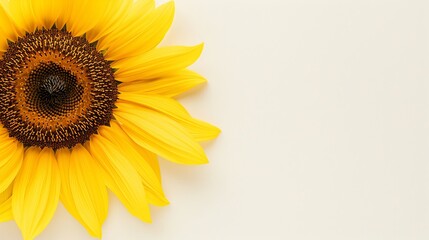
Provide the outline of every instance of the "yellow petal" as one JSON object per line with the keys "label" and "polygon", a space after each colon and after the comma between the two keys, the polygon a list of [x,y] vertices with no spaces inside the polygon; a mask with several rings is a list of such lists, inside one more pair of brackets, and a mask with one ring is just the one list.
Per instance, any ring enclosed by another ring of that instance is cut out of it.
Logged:
{"label": "yellow petal", "polygon": [[34,32],[37,26],[37,22],[33,13],[31,6],[31,1],[33,0],[11,0],[3,6],[7,6],[9,14],[13,17],[14,22],[20,35],[21,36],[22,36],[27,32]]}
{"label": "yellow petal", "polygon": [[[112,43],[120,38],[124,38],[130,31],[135,31],[135,28],[139,28],[142,26],[136,25],[137,22],[141,22],[144,17],[154,9],[155,5],[154,0],[141,0],[131,1],[131,5],[128,0],[127,0],[125,5],[125,9],[122,13],[121,10],[123,8],[118,8],[119,11],[117,11],[110,16],[114,16],[109,19],[113,20],[111,27],[107,30],[104,31],[110,33],[103,36],[98,43],[97,48],[100,50],[104,50],[110,47],[112,47]],[[100,39],[98,37],[93,37],[91,33],[88,37]]]}
{"label": "yellow petal", "polygon": [[174,2],[169,2],[162,5],[139,20],[132,23],[128,26],[125,27],[121,33],[117,34],[118,38],[116,40],[109,42],[109,47],[106,51],[105,58],[108,60],[117,60],[140,55],[152,49],[159,44],[164,37],[171,25],[174,15]]}
{"label": "yellow petal", "polygon": [[34,22],[35,20],[38,27],[42,26],[46,29],[50,29],[54,24],[57,20],[61,12],[63,11],[65,3],[64,1],[54,0],[31,0],[31,8],[34,15]]}
{"label": "yellow petal", "polygon": [[186,128],[196,141],[203,141],[210,140],[215,138],[219,135],[220,131],[217,127],[202,121],[192,118],[182,105],[175,100],[168,98],[155,95],[144,95],[128,93],[121,93],[119,96],[120,100],[115,105],[120,108],[131,109],[138,107],[129,103],[139,104],[140,106],[152,109],[164,114],[173,119],[179,123]]}
{"label": "yellow petal", "polygon": [[52,148],[45,148],[42,150],[31,146],[25,153],[25,157],[21,171],[17,177],[14,184],[12,202],[13,214],[16,222],[22,233],[25,240],[33,239],[43,231],[49,223],[52,218],[58,204],[60,188],[60,177],[56,159]]}
{"label": "yellow petal", "polygon": [[150,214],[144,188],[139,175],[132,165],[120,152],[117,146],[100,135],[92,135],[89,146],[91,154],[94,158],[104,170],[102,172],[107,185],[121,201],[131,214],[146,222],[151,222]]}
{"label": "yellow petal", "polygon": [[202,148],[193,138],[183,126],[168,117],[150,109],[139,107],[131,107],[123,105],[123,103],[118,103],[118,109],[115,108],[114,115],[121,124],[122,129],[138,144],[142,147],[163,157],[171,161],[184,164],[203,164],[208,162],[207,158]]}
{"label": "yellow petal", "polygon": [[55,24],[58,29],[62,29],[66,24],[69,20],[71,16],[71,10],[72,10],[75,3],[74,1],[62,1],[62,9],[55,23]]}
{"label": "yellow petal", "polygon": [[136,149],[151,166],[151,167],[157,176],[157,177],[161,184],[162,182],[162,180],[160,170],[159,161],[156,155],[156,154],[153,153],[145,149],[138,145],[137,144]]}
{"label": "yellow petal", "polygon": [[192,71],[184,69],[173,73],[169,75],[161,77],[156,79],[150,80],[135,81],[123,83],[118,86],[120,92],[128,92],[144,94],[147,93],[161,95],[167,97],[174,97],[187,91],[201,84],[206,82],[206,79],[200,75]]}
{"label": "yellow petal", "polygon": [[[160,184],[162,183],[162,180],[160,170],[159,161],[156,155],[156,154],[153,153],[143,148],[136,144],[134,144],[135,148],[145,160],[151,167],[155,174]],[[148,188],[145,186],[146,193],[149,203],[158,206],[164,206],[169,204],[169,202],[165,196],[163,192],[162,195],[158,192],[153,191]]]}
{"label": "yellow petal", "polygon": [[9,198],[4,202],[0,204],[0,222],[6,222],[12,220],[13,220],[12,203],[12,198]]}
{"label": "yellow petal", "polygon": [[24,149],[23,145],[16,140],[12,139],[8,139],[7,141],[3,141],[0,145],[0,193],[6,190],[14,180],[18,173],[21,167],[24,153]]}
{"label": "yellow petal", "polygon": [[[131,23],[138,21],[147,14],[155,8],[155,0],[134,0],[132,8],[126,17],[126,20],[130,22]],[[124,26],[123,26],[121,27],[126,27]]]}
{"label": "yellow petal", "polygon": [[13,21],[10,17],[8,11],[8,6],[9,2],[1,1],[0,4],[1,5],[0,10],[0,26],[2,26],[0,29],[0,52],[4,52],[7,50],[8,46],[7,39],[14,41],[16,41],[18,36],[15,25]]}
{"label": "yellow petal", "polygon": [[11,184],[4,192],[0,193],[0,222],[5,222],[13,219],[12,206],[12,197],[11,199],[12,194],[13,184]]}
{"label": "yellow petal", "polygon": [[[156,174],[159,181],[161,183],[162,181],[160,169],[159,162],[157,155],[143,148],[137,144],[134,144],[135,148],[146,161],[148,162],[155,173]],[[119,122],[115,121],[118,125],[120,125]]]}
{"label": "yellow petal", "polygon": [[106,0],[104,4],[106,4],[106,10],[103,16],[95,26],[86,33],[86,37],[89,42],[93,42],[96,41],[110,33],[121,24],[129,13],[130,9],[133,4],[133,0]]}
{"label": "yellow petal", "polygon": [[7,188],[6,189],[6,190],[0,193],[0,204],[3,204],[4,203],[11,197],[13,188],[13,184],[12,184]]}
{"label": "yellow petal", "polygon": [[199,57],[203,48],[203,44],[192,47],[166,47],[154,49],[142,55],[113,62],[111,67],[119,69],[115,73],[115,78],[122,82],[128,82],[138,80],[156,78],[187,67],[196,61]]}
{"label": "yellow petal", "polygon": [[168,204],[168,200],[166,199],[162,189],[161,183],[159,177],[146,158],[147,156],[140,154],[139,149],[138,151],[139,146],[126,135],[115,120],[110,122],[111,127],[99,127],[99,133],[104,137],[112,142],[117,146],[118,146],[124,158],[128,159],[128,160],[138,172],[143,182],[147,195],[149,202],[155,205],[162,206]]}
{"label": "yellow petal", "polygon": [[85,226],[83,221],[77,211],[75,203],[73,197],[71,189],[70,180],[70,159],[71,153],[68,148],[64,148],[56,150],[56,157],[60,174],[61,180],[60,200],[72,216],[78,220],[81,224]]}
{"label": "yellow petal", "polygon": [[5,128],[4,127],[1,123],[0,126],[0,135],[8,134],[8,130]]}
{"label": "yellow petal", "polygon": [[61,198],[65,206],[73,216],[75,216],[93,237],[101,238],[102,234],[102,225],[107,216],[108,206],[108,198],[107,191],[98,167],[90,154],[81,144],[74,146],[71,154],[66,152],[67,148],[57,152],[60,172],[62,179],[62,185]]}
{"label": "yellow petal", "polygon": [[93,0],[89,1],[85,0],[75,0],[71,1],[65,1],[67,2],[64,7],[63,13],[58,19],[58,24],[60,28],[62,24],[66,24],[67,30],[71,32],[74,36],[80,36],[96,26],[106,13],[109,7],[105,2],[105,0]]}

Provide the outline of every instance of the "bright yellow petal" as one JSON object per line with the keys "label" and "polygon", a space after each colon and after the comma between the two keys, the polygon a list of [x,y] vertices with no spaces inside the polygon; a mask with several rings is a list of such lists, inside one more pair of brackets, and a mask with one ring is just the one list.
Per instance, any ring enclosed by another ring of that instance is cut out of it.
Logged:
{"label": "bright yellow petal", "polygon": [[58,204],[60,188],[60,176],[56,160],[52,148],[45,148],[42,150],[31,146],[25,153],[25,157],[21,171],[16,178],[13,190],[12,205],[13,213],[15,220],[22,233],[25,240],[33,239],[43,231],[49,223],[53,216]]}
{"label": "bright yellow petal", "polygon": [[13,218],[12,205],[12,198],[9,198],[4,202],[0,204],[0,222],[5,222],[15,219]]}
{"label": "bright yellow petal", "polygon": [[[144,159],[148,162],[155,173],[160,183],[162,183],[161,173],[160,170],[159,161],[157,155],[143,148],[137,144],[134,144],[135,149],[138,151],[143,158]],[[120,125],[116,120],[115,122],[119,125]]]}
{"label": "bright yellow petal", "polygon": [[[151,167],[155,174],[160,184],[162,183],[162,179],[160,171],[159,161],[156,155],[156,154],[153,153],[147,150],[136,144],[134,144],[134,147]],[[162,195],[158,192],[156,192],[145,186],[145,187],[147,198],[150,204],[152,204],[156,206],[164,206],[169,204],[169,202],[165,196],[163,192]]]}
{"label": "bright yellow petal", "polygon": [[202,121],[192,118],[182,105],[175,100],[168,98],[155,95],[144,95],[128,93],[122,93],[119,95],[120,101],[119,99],[116,105],[120,108],[123,107],[123,108],[130,109],[137,108],[137,106],[129,104],[132,103],[139,104],[140,106],[152,109],[164,114],[173,119],[179,123],[186,128],[196,141],[203,141],[210,140],[215,138],[219,135],[220,131],[217,127]]}
{"label": "bright yellow petal", "polygon": [[161,174],[160,170],[159,161],[156,155],[156,154],[153,153],[145,149],[138,145],[137,145],[136,149],[151,166],[151,167],[157,176],[157,177],[161,184],[162,182]]}
{"label": "bright yellow petal", "polygon": [[8,140],[4,139],[0,145],[0,193],[6,190],[14,180],[18,173],[21,167],[23,159],[24,152],[24,148],[22,144],[17,141],[17,140],[9,138]]}
{"label": "bright yellow petal", "polygon": [[12,194],[13,184],[11,184],[4,192],[0,193],[0,222],[4,222],[9,221],[13,219],[12,206],[12,197],[11,199]]}
{"label": "bright yellow petal", "polygon": [[150,214],[144,188],[139,175],[132,165],[121,153],[117,146],[105,138],[99,135],[93,135],[91,138],[89,147],[91,153],[94,158],[104,170],[104,178],[108,187],[112,190],[125,206],[131,214],[146,222],[151,222]]}
{"label": "bright yellow petal", "polygon": [[8,134],[8,130],[1,124],[0,125],[0,135]]}
{"label": "bright yellow petal", "polygon": [[[131,1],[130,5],[127,0],[126,7],[124,12],[121,12],[119,7],[118,10],[120,10],[112,14],[110,19],[114,20],[111,26],[108,30],[105,30],[106,33],[110,30],[109,34],[104,35],[100,40],[97,47],[100,50],[104,50],[112,47],[112,44],[120,38],[124,38],[130,31],[135,31],[136,28],[140,28],[141,26],[135,23],[141,22],[144,17],[154,9],[155,5],[154,0],[139,0],[135,1]],[[100,37],[95,37],[90,34],[90,39],[97,39]]]}
{"label": "bright yellow petal", "polygon": [[164,194],[162,188],[160,180],[157,174],[150,164],[147,160],[145,155],[140,154],[139,149],[138,151],[139,146],[126,135],[115,120],[110,122],[111,127],[99,127],[99,133],[106,138],[118,146],[124,158],[128,159],[129,161],[138,172],[143,182],[147,195],[149,202],[155,205],[162,206],[166,205],[169,203]]}
{"label": "bright yellow petal", "polygon": [[11,184],[6,190],[0,193],[0,204],[3,204],[4,203],[12,196],[13,184]]}
{"label": "bright yellow petal", "polygon": [[61,180],[60,200],[72,216],[78,220],[81,224],[85,226],[83,221],[77,211],[75,203],[73,197],[71,189],[70,180],[70,159],[71,153],[68,148],[64,148],[56,150],[56,157],[60,174]]}
{"label": "bright yellow petal", "polygon": [[140,55],[152,49],[159,44],[164,37],[171,25],[174,15],[174,2],[167,2],[148,14],[140,20],[134,22],[130,25],[124,28],[116,40],[109,43],[109,47],[106,51],[105,58],[108,60],[117,60]]}
{"label": "bright yellow petal", "polygon": [[121,25],[121,24],[129,13],[130,9],[133,4],[133,0],[106,0],[104,4],[106,4],[106,10],[103,16],[95,26],[86,33],[86,37],[89,42],[93,42],[96,41],[110,33],[116,28]]}
{"label": "bright yellow petal", "polygon": [[[127,21],[130,23],[133,23],[138,21],[155,8],[155,0],[134,0],[133,3],[134,3],[128,15],[129,16],[125,16]],[[124,27],[126,26],[121,26]]]}
{"label": "bright yellow petal", "polygon": [[1,25],[0,32],[0,52],[4,52],[7,50],[8,46],[7,39],[14,41],[17,40],[18,35],[16,29],[15,25],[13,21],[10,17],[8,13],[8,2],[5,2],[1,1],[0,4],[1,5],[0,10],[0,27]]}
{"label": "bright yellow petal", "polygon": [[34,32],[37,26],[37,24],[38,20],[36,20],[32,10],[31,3],[32,0],[11,0],[7,3],[3,5],[6,6],[10,15],[13,19],[19,33],[21,37],[22,36],[27,32]]}
{"label": "bright yellow petal", "polygon": [[57,20],[61,12],[63,11],[65,3],[64,1],[54,0],[31,0],[31,8],[34,15],[34,22],[35,20],[38,27],[42,26],[46,29],[50,29],[54,24]]}
{"label": "bright yellow petal", "polygon": [[115,78],[122,82],[128,82],[137,80],[150,79],[156,78],[170,73],[176,71],[184,69],[196,61],[199,57],[203,48],[203,44],[192,47],[166,47],[154,49],[142,55],[113,62],[111,67],[119,69],[115,73]]}
{"label": "bright yellow petal", "polygon": [[62,1],[62,10],[59,15],[57,19],[55,24],[58,29],[62,29],[66,24],[69,20],[71,16],[71,10],[72,10],[75,3],[74,1]]}
{"label": "bright yellow petal", "polygon": [[119,84],[118,88],[120,92],[130,92],[134,93],[147,94],[147,93],[161,95],[167,97],[174,97],[183,93],[201,84],[206,82],[206,79],[200,75],[192,71],[184,69],[173,73],[169,75],[161,77],[157,79],[149,80],[135,81]]}
{"label": "bright yellow petal", "polygon": [[67,149],[57,151],[60,172],[62,179],[62,186],[61,197],[65,206],[73,216],[75,216],[93,237],[101,238],[102,234],[102,225],[107,216],[108,206],[108,198],[107,191],[98,167],[90,154],[83,146],[79,144],[73,147],[71,156]]}
{"label": "bright yellow petal", "polygon": [[104,16],[109,8],[109,7],[104,0],[93,0],[89,1],[85,0],[74,0],[72,1],[66,1],[63,12],[64,16],[60,16],[57,22],[59,23],[60,28],[62,24],[66,24],[67,30],[71,32],[74,36],[80,36],[82,35],[97,25]]}
{"label": "bright yellow petal", "polygon": [[203,164],[208,162],[207,158],[202,148],[194,139],[183,126],[168,117],[150,109],[139,107],[131,107],[127,106],[122,103],[117,103],[118,109],[114,109],[114,115],[121,124],[121,126],[126,133],[138,144],[144,148],[157,154],[171,161],[184,164]]}

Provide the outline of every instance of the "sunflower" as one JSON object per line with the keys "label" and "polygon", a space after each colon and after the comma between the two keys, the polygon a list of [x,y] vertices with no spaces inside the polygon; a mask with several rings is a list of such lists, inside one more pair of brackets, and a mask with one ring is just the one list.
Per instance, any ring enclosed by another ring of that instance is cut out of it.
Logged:
{"label": "sunflower", "polygon": [[162,206],[169,204],[162,189],[158,156],[177,163],[186,164],[202,164],[208,161],[199,142],[213,139],[220,133],[218,128],[192,117],[174,98],[180,94],[206,81],[203,77],[192,71],[185,69],[199,58],[203,45],[191,46],[157,47],[172,23],[174,12],[174,2],[169,2],[156,8],[153,0],[54,0],[0,0],[0,123],[0,221],[15,220],[25,240],[33,239],[47,227],[60,201],[74,218],[78,220],[92,236],[100,238],[102,225],[107,215],[109,189],[117,196],[131,214],[146,222],[151,222],[149,205]]}

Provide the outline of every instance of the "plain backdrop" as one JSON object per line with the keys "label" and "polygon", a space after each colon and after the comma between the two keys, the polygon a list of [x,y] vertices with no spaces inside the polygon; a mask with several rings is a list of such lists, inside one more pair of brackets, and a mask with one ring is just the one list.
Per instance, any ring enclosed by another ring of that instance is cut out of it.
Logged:
{"label": "plain backdrop", "polygon": [[[164,187],[171,204],[163,208],[152,208],[153,224],[146,224],[131,216],[114,196],[110,196],[109,216],[103,228],[104,240],[201,240],[269,239],[314,240],[429,240],[429,1],[422,0],[176,0],[176,17],[172,28],[162,45],[191,45],[205,42],[205,50],[199,61],[191,67],[208,78],[209,84],[181,97],[180,100],[194,116],[218,125],[224,131],[218,139],[204,146],[211,162],[203,166],[180,166],[163,160],[161,164]],[[37,240],[80,240],[91,239],[84,229],[60,205],[51,223]],[[0,224],[0,239],[22,239],[14,222]]]}

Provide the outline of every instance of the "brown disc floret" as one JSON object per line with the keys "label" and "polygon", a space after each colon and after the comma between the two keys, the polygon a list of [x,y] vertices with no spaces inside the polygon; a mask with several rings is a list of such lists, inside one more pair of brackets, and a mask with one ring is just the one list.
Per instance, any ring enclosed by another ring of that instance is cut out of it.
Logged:
{"label": "brown disc floret", "polygon": [[50,147],[56,149],[64,147],[72,147],[79,143],[85,143],[92,134],[96,133],[98,128],[103,125],[108,125],[112,117],[112,113],[118,92],[112,69],[101,53],[83,37],[73,37],[69,32],[53,28],[49,30],[37,30],[33,33],[29,33],[15,42],[10,42],[7,50],[0,61],[0,121],[8,131],[10,136],[15,138],[27,146]]}

